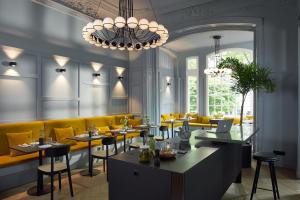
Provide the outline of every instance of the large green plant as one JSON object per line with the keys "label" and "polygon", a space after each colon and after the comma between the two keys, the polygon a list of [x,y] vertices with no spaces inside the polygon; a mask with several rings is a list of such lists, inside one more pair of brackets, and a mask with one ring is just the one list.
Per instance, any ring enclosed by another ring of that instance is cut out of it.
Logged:
{"label": "large green plant", "polygon": [[269,93],[271,93],[274,91],[275,87],[274,81],[270,77],[272,71],[268,68],[263,67],[253,62],[245,64],[240,61],[236,58],[230,57],[225,58],[227,59],[222,59],[220,63],[218,64],[218,68],[228,68],[232,70],[231,76],[234,81],[234,85],[232,86],[232,90],[242,95],[242,100],[240,118],[240,125],[242,125],[243,120],[243,116],[244,106],[245,100],[248,93],[253,90],[254,91],[262,89]]}

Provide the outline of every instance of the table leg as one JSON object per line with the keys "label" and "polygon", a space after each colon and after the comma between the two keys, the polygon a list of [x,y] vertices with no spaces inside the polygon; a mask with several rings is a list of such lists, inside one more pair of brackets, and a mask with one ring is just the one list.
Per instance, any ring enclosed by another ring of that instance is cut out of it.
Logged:
{"label": "table leg", "polygon": [[123,137],[124,147],[124,152],[126,152],[126,135],[124,133]]}
{"label": "table leg", "polygon": [[[28,189],[27,194],[31,196],[39,196],[47,194],[51,192],[51,188],[50,185],[45,185],[44,187],[43,178],[43,174],[38,171],[37,176],[37,185]],[[43,164],[42,150],[39,150],[39,166]]]}
{"label": "table leg", "polygon": [[98,175],[100,172],[100,171],[96,169],[92,169],[91,166],[92,166],[91,163],[92,162],[91,155],[91,140],[89,140],[88,143],[88,169],[86,170],[81,171],[80,174],[83,176],[90,176],[90,177]]}
{"label": "table leg", "polygon": [[172,139],[174,136],[174,123],[171,123],[172,129]]}

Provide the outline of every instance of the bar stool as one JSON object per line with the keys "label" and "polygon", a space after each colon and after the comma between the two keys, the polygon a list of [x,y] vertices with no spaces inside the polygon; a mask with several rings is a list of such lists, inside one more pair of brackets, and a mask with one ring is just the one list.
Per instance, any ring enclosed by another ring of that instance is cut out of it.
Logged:
{"label": "bar stool", "polygon": [[[250,200],[252,200],[253,196],[257,189],[267,190],[269,191],[273,191],[273,194],[274,200],[280,199],[279,191],[277,181],[274,163],[277,161],[278,161],[278,156],[276,156],[281,154],[275,151],[273,153],[269,152],[258,152],[253,155],[253,159],[257,161],[257,163],[253,185]],[[269,165],[270,174],[271,178],[272,186],[272,190],[261,188],[257,187],[258,179],[259,179],[260,169],[262,162],[267,162]]]}
{"label": "bar stool", "polygon": [[141,147],[143,144],[144,146],[146,142],[145,137],[147,135],[148,131],[144,130],[143,129],[140,133],[140,137],[142,138],[142,142],[134,142],[129,145],[129,150],[133,149],[137,149]]}

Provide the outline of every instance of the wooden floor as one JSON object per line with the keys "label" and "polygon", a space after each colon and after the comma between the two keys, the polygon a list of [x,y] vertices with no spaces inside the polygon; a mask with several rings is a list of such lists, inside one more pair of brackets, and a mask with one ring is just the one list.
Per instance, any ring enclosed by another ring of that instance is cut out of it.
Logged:
{"label": "wooden floor", "polygon": [[[82,177],[79,173],[73,172],[75,173],[72,177],[73,182],[74,194],[75,195],[73,199],[82,199],[80,200],[88,199],[90,200],[95,199],[99,199],[104,200],[108,199],[108,185],[106,181],[106,175],[102,173],[94,177]],[[289,170],[285,169],[277,169],[278,183],[281,196],[281,200],[300,200],[300,180],[296,180],[293,172]],[[243,169],[243,184],[234,184],[230,187],[225,195],[224,194],[223,200],[246,200],[250,199],[250,195],[254,173],[254,169]],[[37,199],[39,200],[46,199],[50,199],[50,194],[39,197],[33,197],[27,195],[26,190],[36,183],[30,183],[14,189],[5,192],[0,194],[0,199],[13,200]],[[54,199],[71,199],[69,191],[68,182],[66,178],[63,178],[61,191],[55,190],[54,195]],[[271,188],[271,184],[269,176],[268,168],[264,166],[261,171],[261,175],[259,181],[259,187]],[[272,192],[261,190],[257,190],[257,194],[255,195],[254,199],[259,200],[273,200]],[[56,180],[55,185],[58,189],[58,183]]]}

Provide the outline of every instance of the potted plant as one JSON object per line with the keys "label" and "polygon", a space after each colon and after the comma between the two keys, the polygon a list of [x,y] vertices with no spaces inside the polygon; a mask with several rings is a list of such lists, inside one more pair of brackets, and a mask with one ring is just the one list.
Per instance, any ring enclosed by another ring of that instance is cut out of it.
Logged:
{"label": "potted plant", "polygon": [[255,91],[262,89],[269,93],[271,93],[274,91],[275,87],[274,81],[270,78],[271,72],[270,68],[263,67],[253,62],[249,63],[243,63],[236,58],[230,57],[221,60],[217,67],[220,69],[231,69],[231,76],[233,79],[234,83],[232,87],[232,90],[242,95],[241,111],[240,116],[240,125],[242,125],[243,119],[244,104],[248,93],[252,90]]}

